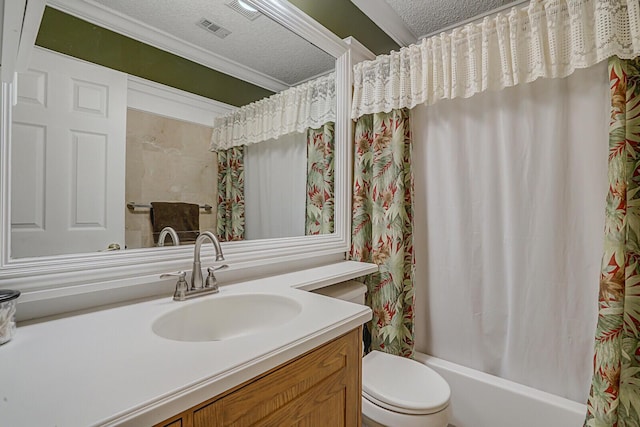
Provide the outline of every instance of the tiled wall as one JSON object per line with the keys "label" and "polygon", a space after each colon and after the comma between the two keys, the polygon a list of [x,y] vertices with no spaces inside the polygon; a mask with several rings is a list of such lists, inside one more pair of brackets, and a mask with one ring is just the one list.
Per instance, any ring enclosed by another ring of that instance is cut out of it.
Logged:
{"label": "tiled wall", "polygon": [[[212,205],[214,209],[208,212],[200,210],[200,229],[215,232],[216,221],[217,179],[216,154],[208,150],[212,128],[159,116],[150,113],[129,109],[127,114],[126,169],[126,201],[146,204],[155,201],[177,201]],[[125,235],[126,245],[129,249],[153,246],[151,222],[148,209],[127,210],[125,217]]]}

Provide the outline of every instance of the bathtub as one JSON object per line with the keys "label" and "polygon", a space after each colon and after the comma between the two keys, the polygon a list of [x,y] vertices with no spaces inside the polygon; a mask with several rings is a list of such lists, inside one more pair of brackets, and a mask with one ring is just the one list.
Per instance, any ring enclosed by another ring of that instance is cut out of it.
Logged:
{"label": "bathtub", "polygon": [[437,371],[449,383],[452,392],[451,407],[453,416],[449,426],[456,427],[582,427],[586,411],[586,405],[491,375],[424,354],[416,351],[415,359]]}

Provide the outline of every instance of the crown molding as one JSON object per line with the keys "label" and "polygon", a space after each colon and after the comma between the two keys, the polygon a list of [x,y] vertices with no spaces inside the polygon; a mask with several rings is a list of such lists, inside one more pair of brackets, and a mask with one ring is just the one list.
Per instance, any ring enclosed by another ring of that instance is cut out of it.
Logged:
{"label": "crown molding", "polygon": [[314,45],[335,58],[340,58],[348,50],[348,46],[338,37],[305,13],[286,0],[244,0],[244,2],[259,9],[262,13],[291,31],[299,35],[306,40],[314,40]]}
{"label": "crown molding", "polygon": [[32,51],[31,47],[34,46],[38,31],[46,4],[46,0],[29,0],[26,5],[22,31],[17,55],[16,66],[16,72],[23,72],[27,69]]}
{"label": "crown molding", "polygon": [[418,38],[408,27],[392,7],[383,0],[350,0],[357,7],[366,15],[380,28],[392,38],[396,43],[402,47],[408,46],[417,42]]}
{"label": "crown molding", "polygon": [[2,68],[0,72],[1,81],[4,83],[9,83],[13,81],[17,63],[18,50],[20,43],[21,34],[23,27],[23,20],[26,3],[26,0],[18,0],[14,1],[8,1],[4,4],[2,32],[2,48],[1,59]]}
{"label": "crown molding", "polygon": [[355,38],[350,36],[343,39],[345,43],[349,45],[351,52],[352,66],[360,62],[368,60],[373,60],[377,56]]}
{"label": "crown molding", "polygon": [[215,118],[225,115],[237,109],[237,107],[204,97],[135,76],[128,75],[127,100],[127,106],[132,109],[149,112],[158,115],[211,127]]}
{"label": "crown molding", "polygon": [[48,5],[63,12],[99,26],[184,58],[212,69],[277,93],[290,87],[290,86],[279,80],[222,56],[180,39],[170,34],[150,26],[123,14],[116,12],[90,0],[48,0]]}

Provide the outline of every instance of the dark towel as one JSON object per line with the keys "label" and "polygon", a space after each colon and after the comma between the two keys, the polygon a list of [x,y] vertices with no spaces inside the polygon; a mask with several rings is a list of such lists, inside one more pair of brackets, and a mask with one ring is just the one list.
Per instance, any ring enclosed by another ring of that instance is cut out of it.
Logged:
{"label": "dark towel", "polygon": [[199,205],[190,203],[172,202],[151,202],[152,209],[150,213],[153,230],[153,242],[157,244],[159,235],[162,229],[168,226],[173,228],[177,233],[181,244],[194,242],[199,234]]}

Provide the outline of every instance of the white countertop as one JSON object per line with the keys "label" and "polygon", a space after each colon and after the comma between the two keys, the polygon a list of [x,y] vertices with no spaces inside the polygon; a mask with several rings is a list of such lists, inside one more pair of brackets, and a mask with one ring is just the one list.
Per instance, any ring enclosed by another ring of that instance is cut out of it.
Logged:
{"label": "white countertop", "polygon": [[[371,318],[370,308],[313,294],[302,289],[313,289],[368,274],[376,269],[375,265],[346,261],[334,264],[221,287],[221,293],[176,303],[169,297],[19,326],[13,340],[0,347],[0,425],[14,427],[119,425],[136,426],[153,425],[260,374],[357,327]],[[151,329],[152,322],[162,315],[185,305],[220,296],[246,293],[267,293],[290,297],[303,306],[300,314],[288,323],[263,333],[214,342],[182,342],[169,340],[155,335]]]}

